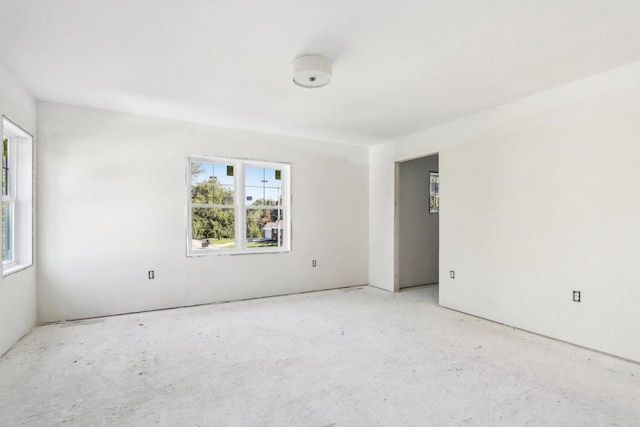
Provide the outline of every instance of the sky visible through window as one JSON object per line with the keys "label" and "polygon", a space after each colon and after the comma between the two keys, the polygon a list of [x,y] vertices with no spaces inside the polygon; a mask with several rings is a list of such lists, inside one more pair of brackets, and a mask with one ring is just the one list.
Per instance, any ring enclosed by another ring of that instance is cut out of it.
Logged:
{"label": "sky visible through window", "polygon": [[251,205],[257,200],[269,200],[280,204],[280,196],[282,195],[281,172],[275,169],[247,166],[245,169],[245,181],[246,185],[245,194],[246,198],[245,205]]}
{"label": "sky visible through window", "polygon": [[[245,206],[249,206],[260,200],[267,200],[279,204],[282,193],[282,177],[280,169],[266,168],[247,165],[245,168]],[[203,162],[198,164],[200,171],[197,175],[192,176],[192,183],[195,184],[206,182],[213,178],[218,182],[220,186],[234,193],[234,176],[236,172],[234,166],[218,163],[211,163]],[[223,204],[233,204],[233,200],[225,200]]]}

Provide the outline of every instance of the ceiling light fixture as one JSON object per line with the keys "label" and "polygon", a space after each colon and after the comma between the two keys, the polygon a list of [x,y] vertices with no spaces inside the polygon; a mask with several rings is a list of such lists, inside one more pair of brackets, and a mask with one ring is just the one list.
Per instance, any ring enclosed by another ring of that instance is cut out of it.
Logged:
{"label": "ceiling light fixture", "polygon": [[294,68],[293,81],[296,85],[307,88],[317,88],[327,85],[332,80],[332,64],[330,60],[325,57],[316,55],[308,55],[299,57],[294,60]]}

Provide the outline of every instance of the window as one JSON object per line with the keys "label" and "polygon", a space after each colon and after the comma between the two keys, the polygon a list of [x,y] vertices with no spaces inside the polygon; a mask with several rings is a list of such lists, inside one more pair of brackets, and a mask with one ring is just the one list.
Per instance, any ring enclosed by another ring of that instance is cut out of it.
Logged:
{"label": "window", "polygon": [[439,213],[440,196],[439,193],[439,172],[430,172],[429,177],[429,213]]}
{"label": "window", "polygon": [[290,250],[290,209],[289,176],[290,166],[286,164],[228,159],[194,157],[189,159],[188,171],[189,175],[189,212],[188,255],[282,252]]}
{"label": "window", "polygon": [[32,217],[33,171],[32,157],[33,149],[33,138],[19,127],[4,117],[2,123],[2,143],[3,147],[2,164],[2,247],[3,275],[17,271],[32,265],[32,229],[33,221]]}

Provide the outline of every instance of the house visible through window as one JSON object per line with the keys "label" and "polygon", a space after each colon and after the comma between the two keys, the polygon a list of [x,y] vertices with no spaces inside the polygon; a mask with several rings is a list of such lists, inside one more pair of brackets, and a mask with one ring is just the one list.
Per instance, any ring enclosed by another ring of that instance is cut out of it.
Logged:
{"label": "house visible through window", "polygon": [[439,213],[440,198],[439,189],[439,172],[430,172],[429,177],[429,213]]}
{"label": "house visible through window", "polygon": [[199,158],[190,158],[189,163],[190,185],[188,255],[201,255],[211,253],[247,253],[288,251],[290,246],[289,175],[289,165],[285,164],[229,159]]}
{"label": "house visible through window", "polygon": [[32,216],[33,172],[32,156],[33,152],[33,138],[19,127],[4,117],[2,123],[2,143],[3,147],[2,164],[2,246],[3,276],[27,267],[32,264],[32,230],[33,220]]}

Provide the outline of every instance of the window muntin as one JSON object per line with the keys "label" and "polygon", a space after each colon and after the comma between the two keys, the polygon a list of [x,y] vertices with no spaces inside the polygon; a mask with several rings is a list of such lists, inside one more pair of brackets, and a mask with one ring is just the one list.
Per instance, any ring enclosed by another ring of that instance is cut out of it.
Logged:
{"label": "window muntin", "polygon": [[251,165],[245,165],[244,171],[245,173],[245,206],[276,206],[281,204],[282,192],[282,168],[262,167]]}
{"label": "window muntin", "polygon": [[265,167],[250,165],[245,165],[244,169],[245,185],[245,213],[246,229],[245,242],[247,248],[281,248],[284,243],[284,223],[282,210],[276,208],[282,205],[283,190],[282,181],[282,168]]}
{"label": "window muntin", "polygon": [[206,162],[191,162],[191,190],[192,204],[205,207],[203,206],[211,207],[215,206],[234,205],[235,182],[234,177],[234,165],[222,163]]}
{"label": "window muntin", "polygon": [[290,246],[289,195],[289,165],[265,162],[197,157],[189,158],[190,199],[188,249],[188,255],[201,255],[213,253],[227,254],[288,251]]}
{"label": "window muntin", "polygon": [[283,211],[279,209],[260,208],[258,209],[246,209],[246,237],[245,242],[247,248],[284,248],[285,238]]}

